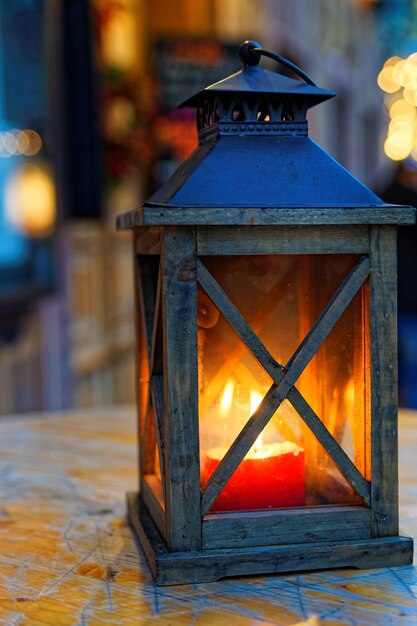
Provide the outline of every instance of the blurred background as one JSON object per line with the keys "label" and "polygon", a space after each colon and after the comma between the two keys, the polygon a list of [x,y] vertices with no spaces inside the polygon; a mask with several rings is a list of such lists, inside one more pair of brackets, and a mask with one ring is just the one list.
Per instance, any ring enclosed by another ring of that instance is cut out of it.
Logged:
{"label": "blurred background", "polygon": [[[241,68],[236,52],[241,41],[250,38],[298,63],[320,87],[336,91],[338,97],[312,110],[309,115],[310,135],[355,175],[389,201],[417,205],[417,0],[404,0],[157,0],[0,0],[0,414],[134,402],[134,325],[132,263],[129,233],[115,233],[115,215],[139,206],[193,150],[197,140],[193,111],[173,109],[185,97]],[[416,234],[410,228],[402,237],[400,264],[400,353],[401,404],[417,407],[417,299],[415,283],[417,272]]]}

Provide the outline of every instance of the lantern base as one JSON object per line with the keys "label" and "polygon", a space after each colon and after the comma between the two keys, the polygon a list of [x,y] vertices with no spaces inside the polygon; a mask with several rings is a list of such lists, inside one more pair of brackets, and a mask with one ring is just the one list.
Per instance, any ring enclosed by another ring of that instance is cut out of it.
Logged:
{"label": "lantern base", "polygon": [[214,549],[185,552],[170,552],[167,547],[144,504],[139,502],[138,493],[127,494],[128,520],[143,550],[157,584],[161,586],[202,582],[213,582],[227,576],[254,575],[305,570],[330,569],[338,567],[375,568],[409,565],[413,563],[413,539],[406,537],[389,537],[358,540],[340,541],[230,549]]}

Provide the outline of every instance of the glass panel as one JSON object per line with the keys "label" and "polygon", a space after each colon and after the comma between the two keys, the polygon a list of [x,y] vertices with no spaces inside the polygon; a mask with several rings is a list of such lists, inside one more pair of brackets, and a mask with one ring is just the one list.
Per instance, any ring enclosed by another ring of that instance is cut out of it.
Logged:
{"label": "glass panel", "polygon": [[[303,373],[296,385],[330,432],[362,474],[370,480],[370,448],[366,446],[370,415],[369,385],[365,383],[369,370],[369,295],[369,286],[367,281],[344,312]],[[303,311],[303,319],[301,323],[302,335],[307,332],[345,276],[357,261],[356,255],[305,257],[307,305]],[[319,503],[330,498],[337,503],[349,503],[357,501],[357,497],[351,490],[342,488],[342,475],[336,477],[331,459],[326,453],[323,457],[323,451],[310,431],[306,431],[304,437],[306,449],[307,482],[311,501]]]}
{"label": "glass panel", "polygon": [[[247,256],[208,257],[202,261],[276,360],[283,365],[288,361],[339,285],[358,259],[357,255],[257,255]],[[358,498],[338,470],[335,464],[289,403],[285,401],[278,409],[261,435],[224,488],[211,510],[230,510],[287,507],[316,504],[358,502]],[[201,464],[201,481],[203,486],[262,399],[271,385],[271,380],[203,290],[199,287],[198,306],[199,401]],[[363,290],[340,321],[297,385],[321,419],[323,411],[326,424],[335,423],[331,431],[351,455],[352,459],[365,474],[365,331],[365,295]]]}
{"label": "glass panel", "polygon": [[[198,328],[199,381],[200,446],[202,450],[216,449],[218,456],[222,450],[221,458],[233,442],[250,417],[252,408],[256,408],[271,385],[272,381],[231,328],[223,316],[217,312],[216,328]],[[202,301],[209,310],[214,309],[214,305],[205,294],[198,294],[199,309]]]}
{"label": "glass panel", "polygon": [[281,363],[286,363],[299,344],[299,308],[302,303],[298,290],[298,283],[300,271],[304,266],[300,255],[262,255],[244,256],[204,257],[203,262],[231,300],[274,357]]}

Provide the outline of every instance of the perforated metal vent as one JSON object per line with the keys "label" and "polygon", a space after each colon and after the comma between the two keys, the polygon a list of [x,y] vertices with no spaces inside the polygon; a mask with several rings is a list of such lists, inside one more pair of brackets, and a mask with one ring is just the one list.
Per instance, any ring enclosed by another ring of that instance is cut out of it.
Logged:
{"label": "perforated metal vent", "polygon": [[200,141],[219,134],[263,133],[268,134],[274,133],[279,134],[307,134],[307,125],[306,116],[308,105],[307,99],[296,97],[278,95],[274,96],[259,94],[235,94],[225,93],[206,97],[197,109],[197,123]]}

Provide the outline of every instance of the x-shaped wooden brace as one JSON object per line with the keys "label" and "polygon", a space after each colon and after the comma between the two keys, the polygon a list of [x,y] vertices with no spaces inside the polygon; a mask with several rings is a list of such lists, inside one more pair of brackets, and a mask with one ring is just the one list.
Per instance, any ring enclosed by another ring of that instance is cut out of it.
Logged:
{"label": "x-shaped wooden brace", "polygon": [[275,360],[200,260],[197,260],[197,280],[237,334],[269,375],[274,381],[261,403],[237,437],[209,479],[202,493],[201,503],[202,515],[206,514],[231,476],[283,401],[287,398],[316,437],[330,455],[346,479],[369,507],[370,503],[370,483],[363,476],[300,393],[294,386],[299,377],[367,278],[370,270],[369,257],[363,256],[341,284],[311,329],[288,362],[285,368]]}

